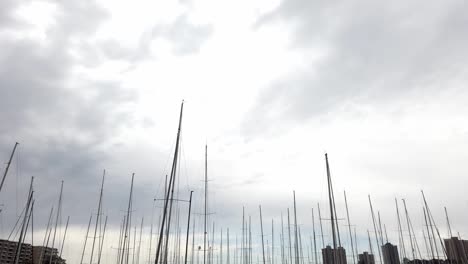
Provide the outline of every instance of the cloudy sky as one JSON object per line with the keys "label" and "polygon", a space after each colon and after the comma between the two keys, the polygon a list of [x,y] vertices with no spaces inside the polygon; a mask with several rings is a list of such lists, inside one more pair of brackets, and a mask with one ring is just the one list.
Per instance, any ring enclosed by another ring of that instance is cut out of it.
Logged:
{"label": "cloudy sky", "polygon": [[[115,261],[118,233],[128,197],[131,174],[135,172],[134,223],[145,217],[144,232],[148,234],[154,198],[161,198],[165,176],[170,171],[181,100],[185,100],[179,182],[179,198],[187,199],[189,190],[194,190],[194,208],[197,234],[201,231],[204,146],[208,144],[211,219],[216,225],[216,230],[229,228],[240,236],[242,206],[258,228],[258,205],[262,204],[266,221],[280,222],[281,213],[292,207],[292,191],[296,191],[299,223],[310,234],[310,209],[320,202],[325,209],[327,196],[324,152],[329,154],[339,217],[344,217],[343,189],[347,191],[351,217],[357,231],[360,251],[367,250],[366,229],[373,229],[366,195],[371,194],[376,210],[380,210],[390,236],[397,243],[397,226],[393,198],[405,198],[424,252],[421,232],[423,223],[421,189],[425,191],[436,221],[443,235],[447,234],[443,206],[447,207],[454,231],[468,236],[466,225],[468,201],[465,196],[468,179],[468,88],[468,4],[461,0],[435,1],[376,1],[264,0],[235,1],[195,0],[163,1],[85,0],[79,1],[28,0],[2,0],[0,6],[0,158],[6,163],[15,141],[21,142],[0,197],[2,209],[0,217],[2,239],[8,236],[24,205],[31,176],[35,176],[35,244],[41,244],[50,208],[57,203],[60,184],[64,181],[62,223],[70,215],[69,232],[63,255],[72,263],[78,262],[86,228],[90,214],[95,213],[102,173],[106,169],[104,213],[109,216],[109,233],[103,256],[104,263]],[[154,220],[158,218],[161,204],[156,204]],[[148,249],[146,245],[142,257],[147,260]],[[180,210],[186,212],[186,204],[180,204]],[[327,230],[325,240],[331,240]],[[143,244],[150,239],[145,234]]]}

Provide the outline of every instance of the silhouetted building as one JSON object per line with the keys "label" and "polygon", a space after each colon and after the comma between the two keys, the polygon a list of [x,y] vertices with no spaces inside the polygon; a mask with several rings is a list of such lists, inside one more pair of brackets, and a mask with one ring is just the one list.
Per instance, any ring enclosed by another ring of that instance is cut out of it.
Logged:
{"label": "silhouetted building", "polygon": [[[22,243],[19,258],[19,264],[48,264],[52,259],[51,263],[64,264],[67,262],[58,256],[57,249],[53,248],[44,247],[38,246],[33,246],[30,244]],[[5,240],[0,240],[0,264],[13,264],[17,250],[18,246],[18,242]],[[40,261],[41,253],[42,255],[42,261]]]}
{"label": "silhouetted building", "polygon": [[358,255],[358,264],[375,264],[375,262],[374,255],[367,252],[363,252],[363,253]]}
{"label": "silhouetted building", "polygon": [[447,253],[447,259],[452,263],[468,263],[468,240],[461,240],[457,238],[459,237],[453,237],[449,239],[444,239],[444,242]]}
{"label": "silhouetted building", "polygon": [[392,244],[387,242],[386,244],[381,247],[382,251],[383,259],[384,264],[400,264],[400,262],[398,250],[397,246],[393,245]]}
{"label": "silhouetted building", "polygon": [[323,264],[345,264],[347,263],[345,250],[343,247],[339,247],[335,249],[331,248],[331,246],[327,246],[327,247],[322,249]]}

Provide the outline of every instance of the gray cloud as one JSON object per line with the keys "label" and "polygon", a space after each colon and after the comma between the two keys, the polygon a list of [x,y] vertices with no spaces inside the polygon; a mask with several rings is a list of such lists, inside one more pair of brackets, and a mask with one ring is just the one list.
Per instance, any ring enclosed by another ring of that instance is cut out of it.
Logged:
{"label": "gray cloud", "polygon": [[[247,137],[269,128],[278,128],[283,123],[289,124],[319,116],[350,103],[369,104],[378,103],[390,103],[411,93],[436,93],[443,89],[450,89],[452,80],[462,78],[467,69],[466,61],[468,56],[465,48],[468,44],[467,19],[465,15],[468,10],[466,3],[459,1],[405,3],[401,2],[376,3],[371,1],[348,2],[344,1],[310,1],[294,0],[283,1],[277,9],[261,17],[254,26],[258,29],[273,25],[279,21],[288,23],[293,33],[290,48],[303,54],[305,65],[291,71],[292,73],[281,77],[262,90],[256,104],[247,116],[244,125],[244,131]],[[306,63],[312,61],[317,52],[324,56],[318,61]]]}
{"label": "gray cloud", "polygon": [[[98,188],[89,188],[98,183],[104,164],[109,161],[109,150],[117,143],[115,139],[120,133],[123,127],[132,125],[133,119],[128,109],[136,99],[136,94],[114,81],[91,80],[77,74],[73,69],[77,66],[82,65],[82,61],[74,56],[73,52],[80,48],[82,43],[87,42],[86,37],[93,34],[105,17],[105,12],[92,1],[79,1],[74,3],[64,2],[56,3],[58,12],[54,19],[54,23],[47,31],[47,42],[42,42],[27,38],[14,38],[6,34],[1,36],[0,47],[3,51],[0,57],[0,120],[3,124],[0,129],[0,148],[2,152],[2,160],[8,156],[13,143],[18,140],[21,144],[15,166],[19,163],[20,175],[22,179],[19,194],[24,193],[31,174],[36,177],[38,220],[39,226],[47,219],[46,215],[51,206],[57,198],[61,179],[65,179],[66,200],[71,201],[81,201],[83,196],[96,194]],[[64,214],[72,214],[72,223],[87,215],[94,201],[86,201],[77,203],[65,203]],[[2,197],[2,201],[8,201],[5,213],[14,215],[15,187],[15,170],[6,182]],[[12,13],[24,2],[16,2],[1,10],[12,19],[2,23],[0,27],[10,29],[15,28],[15,24],[24,25],[23,21],[17,19]],[[115,193],[121,191],[116,188]]]}
{"label": "gray cloud", "polygon": [[172,42],[174,46],[172,51],[176,54],[180,55],[184,55],[198,52],[201,46],[208,38],[212,34],[213,30],[212,25],[197,25],[191,24],[188,20],[188,16],[185,14],[178,17],[172,24],[168,25],[158,25],[153,28],[152,35],[154,39],[161,38],[166,39]]}
{"label": "gray cloud", "polygon": [[127,61],[133,64],[150,59],[155,59],[158,55],[158,51],[152,52],[151,45],[156,41],[161,40],[165,40],[169,42],[172,48],[172,52],[176,55],[181,56],[198,53],[203,44],[210,38],[214,30],[212,24],[194,24],[190,22],[187,13],[183,13],[175,19],[172,23],[164,24],[155,24],[141,35],[135,47],[128,47],[122,46],[117,40],[108,39],[99,43],[99,50],[105,58],[116,60],[122,60]]}

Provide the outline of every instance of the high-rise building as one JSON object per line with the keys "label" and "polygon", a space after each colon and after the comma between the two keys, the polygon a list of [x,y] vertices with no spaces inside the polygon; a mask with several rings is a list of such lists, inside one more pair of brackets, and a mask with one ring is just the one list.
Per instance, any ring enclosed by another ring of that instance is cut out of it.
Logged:
{"label": "high-rise building", "polygon": [[387,242],[386,244],[381,247],[382,251],[383,259],[384,264],[400,264],[400,262],[398,250],[397,246],[393,245],[392,244]]}
{"label": "high-rise building", "polygon": [[[22,243],[19,258],[19,263],[24,264],[44,264],[49,263],[52,259],[51,263],[61,264],[65,264],[67,262],[65,260],[58,256],[58,252],[56,248],[52,248],[39,246],[33,246],[30,244]],[[17,252],[18,242],[5,240],[0,240],[0,264],[14,264],[15,255]]]}
{"label": "high-rise building", "polygon": [[[347,263],[345,250],[343,247],[339,247],[335,249],[334,250],[331,246],[327,246],[327,247],[322,249],[323,264],[345,264]],[[336,262],[335,260],[336,257]]]}
{"label": "high-rise building", "polygon": [[447,254],[447,259],[452,263],[468,263],[468,240],[461,240],[457,238],[459,237],[453,237],[449,239],[444,239],[444,242]]}
{"label": "high-rise building", "polygon": [[374,255],[367,252],[363,252],[363,253],[358,255],[358,264],[375,264],[375,262]]}

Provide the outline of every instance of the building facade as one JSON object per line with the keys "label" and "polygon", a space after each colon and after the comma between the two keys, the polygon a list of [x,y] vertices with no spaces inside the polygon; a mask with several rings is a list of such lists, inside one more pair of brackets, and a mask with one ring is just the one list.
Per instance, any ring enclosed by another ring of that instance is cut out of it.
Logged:
{"label": "building facade", "polygon": [[335,249],[331,248],[331,246],[327,246],[327,247],[322,249],[323,264],[345,264],[347,263],[345,250],[343,247],[339,247]]}
{"label": "building facade", "polygon": [[397,246],[390,243],[387,243],[381,247],[382,251],[383,259],[384,264],[400,264],[400,260]]}
{"label": "building facade", "polygon": [[450,262],[455,264],[462,263],[468,263],[468,240],[461,240],[457,237],[453,237],[449,239],[444,239],[444,242],[447,254],[447,258]]}
{"label": "building facade", "polygon": [[366,252],[362,252],[364,253],[358,255],[358,264],[375,264],[374,254],[369,254],[369,253],[365,251]]}
{"label": "building facade", "polygon": [[[33,246],[30,244],[22,243],[19,255],[19,264],[45,264],[49,262],[59,264],[66,264],[65,260],[58,256],[58,252],[57,249],[53,248],[38,246]],[[15,256],[18,251],[18,242],[5,240],[0,240],[0,264],[14,264]]]}

